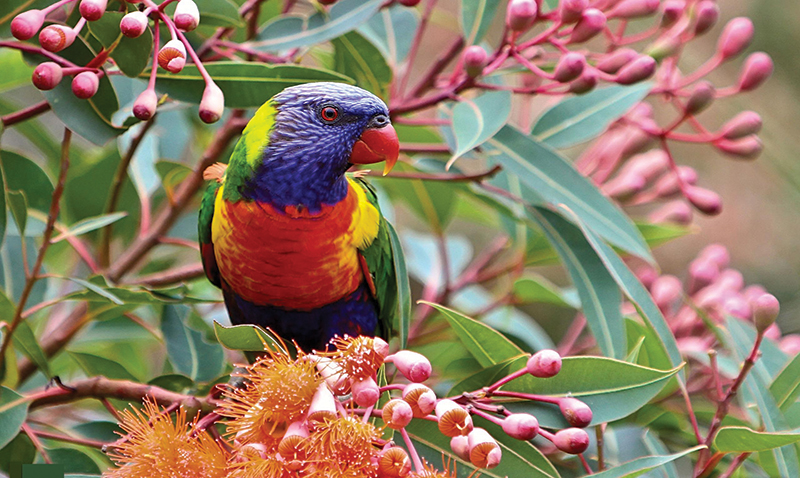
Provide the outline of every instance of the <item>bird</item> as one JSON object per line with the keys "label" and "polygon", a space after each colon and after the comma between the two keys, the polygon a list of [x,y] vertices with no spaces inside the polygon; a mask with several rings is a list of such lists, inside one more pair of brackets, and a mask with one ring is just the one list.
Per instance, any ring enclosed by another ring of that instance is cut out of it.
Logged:
{"label": "bird", "polygon": [[256,324],[296,344],[302,351],[324,350],[335,336],[379,336],[388,340],[397,318],[398,280],[389,222],[382,216],[375,189],[360,176],[346,173],[354,165],[385,162],[384,175],[390,171],[399,157],[399,142],[385,102],[368,91],[345,83],[317,82],[287,87],[262,105],[247,124],[226,165],[218,163],[207,168],[203,177],[210,181],[201,200],[198,225],[202,264],[207,278],[220,289],[232,324]]}

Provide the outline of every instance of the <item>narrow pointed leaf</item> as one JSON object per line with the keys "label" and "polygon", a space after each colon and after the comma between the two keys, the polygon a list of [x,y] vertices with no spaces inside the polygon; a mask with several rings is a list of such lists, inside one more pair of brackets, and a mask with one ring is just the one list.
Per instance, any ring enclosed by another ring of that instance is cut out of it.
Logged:
{"label": "narrow pointed leaf", "polygon": [[478,43],[482,40],[491,24],[497,12],[499,4],[505,3],[498,0],[462,0],[461,5],[461,25],[466,45],[473,45]]}
{"label": "narrow pointed leaf", "polygon": [[220,344],[229,349],[234,350],[257,352],[268,350],[275,350],[283,353],[287,353],[285,348],[272,334],[257,326],[253,325],[237,325],[226,327],[214,321],[214,328],[215,334]]}
{"label": "narrow pointed leaf", "polygon": [[387,222],[387,228],[389,232],[393,254],[394,267],[397,279],[398,291],[398,322],[396,325],[401,348],[406,348],[411,317],[412,302],[408,271],[404,254],[401,242],[397,233],[393,226]]}
{"label": "narrow pointed leaf", "polygon": [[413,41],[413,35],[407,34],[417,30],[419,20],[415,10],[395,3],[387,8],[383,8],[368,21],[359,28],[359,32],[371,40],[382,52],[384,56],[393,67],[398,66],[407,56]]}
{"label": "narrow pointed leaf", "polygon": [[785,413],[797,400],[800,395],[800,353],[794,357],[778,375],[774,380],[770,386],[770,390],[781,410]]}
{"label": "narrow pointed leaf", "polygon": [[177,305],[166,305],[162,316],[161,329],[165,340],[170,361],[177,371],[197,381],[204,382],[212,380],[218,376],[222,370],[224,358],[223,348],[217,343],[208,343],[202,333],[188,327],[181,317]]}
{"label": "narrow pointed leaf", "polygon": [[485,142],[497,133],[506,123],[511,110],[511,91],[489,91],[473,99],[465,99],[456,103],[452,110],[452,127],[457,147],[449,163],[450,165],[459,157]]}
{"label": "narrow pointed leaf", "polygon": [[70,228],[53,239],[52,242],[55,243],[70,237],[77,236],[102,228],[119,220],[127,216],[128,212],[114,212],[116,213],[106,214],[100,216],[96,216],[84,219],[73,224]]}
{"label": "narrow pointed leaf", "polygon": [[28,322],[24,320],[19,323],[12,337],[15,348],[27,357],[49,378],[53,376],[46,356],[40,346]]}
{"label": "narrow pointed leaf", "polygon": [[4,447],[16,437],[27,417],[29,402],[20,400],[22,396],[10,388],[4,387],[0,387],[0,450]]}
{"label": "narrow pointed leaf", "polygon": [[800,432],[788,433],[790,432],[758,432],[746,427],[737,427],[731,426],[721,428],[714,439],[713,445],[716,450],[723,453],[740,453],[765,451],[784,446],[800,441]]}
{"label": "narrow pointed leaf", "polygon": [[357,32],[351,32],[331,40],[334,47],[335,65],[335,70],[355,80],[356,85],[368,90],[383,98],[387,97],[387,86],[392,80],[393,73],[379,49],[366,38]]}
{"label": "narrow pointed leaf", "polygon": [[592,474],[591,478],[632,478],[640,475],[648,471],[653,470],[676,460],[705,448],[707,448],[703,445],[693,447],[678,453],[670,455],[652,456],[642,457],[619,465],[599,473]]}

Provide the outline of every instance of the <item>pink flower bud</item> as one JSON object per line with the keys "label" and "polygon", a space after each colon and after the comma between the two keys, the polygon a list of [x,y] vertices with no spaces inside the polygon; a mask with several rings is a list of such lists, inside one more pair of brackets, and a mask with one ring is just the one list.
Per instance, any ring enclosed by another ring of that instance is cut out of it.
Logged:
{"label": "pink flower bud", "polygon": [[427,358],[418,353],[406,350],[401,350],[394,354],[387,357],[385,361],[393,363],[401,373],[405,377],[409,380],[416,383],[420,383],[428,379],[432,371],[431,365]]}
{"label": "pink flower bud", "polygon": [[589,436],[585,431],[579,428],[567,428],[557,432],[553,440],[554,445],[561,451],[572,454],[579,454],[584,452],[589,446]]}
{"label": "pink flower bud", "polygon": [[595,8],[588,8],[583,11],[581,18],[576,25],[570,35],[568,43],[581,43],[590,39],[602,31],[606,24],[606,16],[599,10]]}
{"label": "pink flower bud", "polygon": [[181,71],[185,65],[186,61],[186,49],[182,42],[176,39],[172,39],[163,46],[158,53],[158,62],[161,67],[162,68],[172,73],[177,73]]}
{"label": "pink flower bud", "polygon": [[734,140],[758,133],[762,127],[762,120],[759,114],[752,111],[743,111],[726,123],[721,129],[721,137],[728,140]]}
{"label": "pink flower bud", "polygon": [[563,416],[571,426],[582,428],[586,427],[591,423],[593,415],[592,411],[588,405],[578,399],[572,398],[564,398],[559,402],[559,407]]}
{"label": "pink flower bud", "polygon": [[670,275],[663,275],[654,281],[651,288],[651,294],[656,305],[663,311],[669,310],[683,295],[683,289],[681,281],[677,277]]}
{"label": "pink flower bud", "polygon": [[752,302],[753,317],[757,330],[762,333],[769,327],[774,324],[780,311],[780,305],[778,301],[773,295],[766,293],[761,296]]}
{"label": "pink flower bud", "polygon": [[746,299],[740,295],[732,295],[723,301],[722,308],[726,313],[734,317],[744,320],[749,320],[752,315],[752,311],[750,305]]}
{"label": "pink flower bud", "polygon": [[718,215],[722,210],[722,205],[720,196],[711,190],[691,185],[686,187],[685,191],[687,200],[700,211],[708,215]]}
{"label": "pink flower bud", "polygon": [[547,378],[555,376],[560,372],[562,364],[561,356],[556,351],[548,349],[544,349],[532,355],[528,360],[526,364],[527,371],[535,377],[542,378]]}
{"label": "pink flower bud", "polygon": [[594,89],[597,85],[599,80],[597,72],[592,69],[584,68],[583,72],[579,78],[570,83],[569,91],[575,94],[584,94]]}
{"label": "pink flower bud", "polygon": [[719,141],[714,144],[720,150],[731,156],[746,159],[754,159],[759,156],[763,149],[763,144],[758,136],[753,134],[737,140],[731,141]]}
{"label": "pink flower bud", "polygon": [[82,17],[89,21],[95,21],[100,19],[105,12],[107,5],[107,0],[81,0],[80,3],[79,10]]}
{"label": "pink flower bud", "polygon": [[766,289],[760,285],[754,284],[747,287],[743,289],[742,294],[748,302],[752,302],[759,298],[762,295],[767,293]]}
{"label": "pink flower bud", "polygon": [[392,429],[399,430],[403,428],[409,424],[413,417],[413,412],[411,407],[404,399],[392,399],[383,406],[382,413],[383,422]]}
{"label": "pink flower bud", "polygon": [[561,57],[555,68],[554,75],[555,80],[562,83],[567,83],[579,77],[584,70],[586,63],[586,59],[583,54],[575,52],[569,52]]}
{"label": "pink flower bud", "polygon": [[335,3],[336,3],[337,0],[318,0],[320,4],[325,5],[331,5]]}
{"label": "pink flower bud", "polygon": [[224,110],[224,95],[220,88],[215,83],[210,83],[206,85],[199,108],[199,115],[202,121],[208,124],[218,121],[222,115]]}
{"label": "pink flower bud", "polygon": [[39,37],[39,44],[46,50],[52,52],[58,52],[71,45],[73,42],[77,34],[74,29],[61,25],[49,25],[40,32]]}
{"label": "pink flower bud", "polygon": [[748,56],[745,62],[738,80],[738,86],[740,91],[750,91],[756,89],[761,85],[771,76],[774,69],[774,65],[770,56],[763,52],[757,52]]}
{"label": "pink flower bud", "polygon": [[35,87],[41,90],[50,90],[56,87],[62,79],[63,75],[63,70],[59,65],[53,62],[45,62],[38,65],[35,69],[32,75],[32,82]]}
{"label": "pink flower bud", "polygon": [[398,0],[399,3],[405,6],[410,7],[414,7],[418,5],[421,1],[422,0]]}
{"label": "pink flower bud", "polygon": [[716,264],[720,270],[725,269],[730,263],[730,254],[727,248],[721,244],[710,244],[702,249],[698,255],[697,260],[705,260]]}
{"label": "pink flower bud", "polygon": [[717,49],[723,59],[728,59],[739,54],[748,47],[753,37],[754,27],[752,22],[749,18],[743,17],[737,17],[728,22],[723,31],[718,42]]}
{"label": "pink flower bud", "polygon": [[467,436],[459,435],[458,436],[452,437],[450,443],[451,450],[460,458],[466,461],[469,461],[469,440]]}
{"label": "pink flower bud", "polygon": [[475,428],[467,435],[470,453],[470,461],[475,467],[491,469],[495,467],[501,462],[502,451],[497,443],[486,430],[479,428]]}
{"label": "pink flower bud", "polygon": [[483,48],[477,45],[473,45],[465,49],[463,56],[463,63],[468,75],[473,78],[480,75],[487,61],[487,53]]}
{"label": "pink flower bud", "polygon": [[641,55],[636,59],[621,68],[616,78],[616,82],[623,85],[630,85],[645,80],[654,74],[657,65],[655,59],[649,56]]}
{"label": "pink flower bud", "polygon": [[198,7],[193,0],[180,0],[177,5],[173,16],[174,22],[177,28],[184,31],[192,31],[197,27],[200,21],[200,15]]}
{"label": "pink flower bud", "polygon": [[649,289],[652,284],[659,276],[658,271],[653,267],[646,264],[641,266],[636,269],[635,273],[637,277],[644,286]]}
{"label": "pink flower bud", "polygon": [[559,7],[560,15],[562,23],[567,24],[578,22],[582,17],[583,11],[587,9],[589,5],[589,0],[561,0]]}
{"label": "pink flower bud", "polygon": [[82,99],[86,99],[90,98],[96,94],[99,87],[99,77],[93,72],[85,71],[78,74],[73,78],[72,85],[72,91],[75,96]]}
{"label": "pink flower bud", "polygon": [[623,167],[623,172],[635,172],[643,176],[649,182],[669,169],[669,159],[666,153],[660,149],[654,149],[630,158]]}
{"label": "pink flower bud", "polygon": [[[663,198],[669,197],[678,193],[680,190],[678,178],[674,173],[668,173],[661,177],[655,184],[655,189],[658,197]],[[680,178],[680,182],[687,184],[695,184],[697,180],[697,173],[693,168],[686,166],[678,166],[678,175]]]}
{"label": "pink flower bud", "polygon": [[443,399],[438,401],[435,407],[435,413],[438,420],[438,426],[441,433],[451,438],[455,436],[469,434],[473,428],[473,423],[468,411],[462,406],[450,399]]}
{"label": "pink flower bud", "polygon": [[389,344],[383,339],[379,337],[373,337],[373,349],[381,358],[385,358],[389,353]]}
{"label": "pink flower bud", "polygon": [[715,95],[715,90],[712,84],[707,81],[701,81],[696,84],[690,95],[685,108],[687,114],[692,115],[696,114],[708,107],[713,102]]}
{"label": "pink flower bud", "polygon": [[800,353],[800,334],[790,334],[783,337],[780,341],[779,346],[780,350],[787,354],[789,356],[794,356]]}
{"label": "pink flower bud", "polygon": [[662,10],[663,14],[661,23],[662,27],[666,28],[674,24],[683,14],[686,8],[686,4],[685,0],[667,0],[663,3]]}
{"label": "pink flower bud", "polygon": [[158,98],[155,91],[152,89],[147,89],[139,95],[134,103],[132,110],[135,117],[143,121],[147,121],[155,114],[158,102]]}
{"label": "pink flower bud", "polygon": [[597,68],[601,71],[610,74],[615,74],[623,67],[638,57],[639,55],[635,50],[628,48],[621,48],[604,56],[597,64]]}
{"label": "pink flower bud", "polygon": [[701,35],[711,29],[717,22],[720,14],[718,5],[713,0],[704,0],[699,2],[695,8],[695,13],[696,21],[694,29],[694,33],[697,35]]}
{"label": "pink flower bud", "polygon": [[601,189],[603,193],[612,198],[620,200],[628,199],[643,189],[646,184],[646,178],[637,172],[634,171],[621,174],[604,184]]}
{"label": "pink flower bud", "polygon": [[693,216],[692,209],[684,201],[676,200],[667,203],[652,212],[648,215],[648,220],[656,224],[665,223],[672,223],[682,225],[686,225],[691,224]]}
{"label": "pink flower bud", "polygon": [[608,13],[608,18],[634,18],[643,17],[651,15],[657,11],[660,4],[660,0],[622,0],[615,5]]}
{"label": "pink flower bud", "polygon": [[733,292],[738,292],[744,288],[744,279],[742,273],[737,270],[728,268],[722,271],[717,280],[717,284],[721,289]]}
{"label": "pink flower bud", "polygon": [[137,11],[129,13],[123,17],[120,23],[120,30],[126,37],[135,38],[143,34],[147,28],[148,24],[147,16],[143,12]]}
{"label": "pink flower bud", "polygon": [[516,413],[508,416],[503,420],[502,427],[505,433],[513,438],[521,440],[530,440],[537,436],[539,432],[539,423],[535,416],[525,413]]}
{"label": "pink flower bud", "polygon": [[375,380],[371,377],[367,377],[366,379],[359,381],[355,381],[352,386],[352,391],[353,399],[358,406],[365,407],[375,406],[380,396],[380,390]]}
{"label": "pink flower bud", "polygon": [[34,37],[44,23],[45,17],[45,13],[37,9],[28,10],[15,16],[10,25],[12,35],[17,39],[23,41]]}
{"label": "pink flower bud", "polygon": [[510,0],[507,7],[506,18],[506,23],[511,30],[517,32],[521,32],[530,28],[535,22],[538,11],[538,7],[535,0]]}
{"label": "pink flower bud", "polygon": [[671,36],[662,37],[655,41],[651,46],[646,49],[645,54],[659,61],[674,54],[679,51],[679,49],[682,44],[679,36],[669,35]]}
{"label": "pink flower bud", "polygon": [[719,276],[720,270],[718,265],[714,262],[702,259],[696,259],[690,264],[689,271],[690,283],[687,292],[692,295],[711,284]]}
{"label": "pink flower bud", "polygon": [[346,394],[350,387],[350,382],[339,364],[326,357],[321,357],[316,362],[316,367],[320,374],[334,393],[341,395]]}
{"label": "pink flower bud", "polygon": [[402,393],[402,398],[411,405],[415,418],[422,418],[434,411],[437,400],[435,393],[431,389],[424,385],[416,383],[413,383],[406,386]]}

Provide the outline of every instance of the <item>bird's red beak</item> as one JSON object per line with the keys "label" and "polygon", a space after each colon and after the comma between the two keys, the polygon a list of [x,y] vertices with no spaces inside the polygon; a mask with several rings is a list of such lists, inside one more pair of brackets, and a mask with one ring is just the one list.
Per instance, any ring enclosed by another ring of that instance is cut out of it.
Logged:
{"label": "bird's red beak", "polygon": [[399,154],[399,142],[397,134],[392,125],[390,124],[379,128],[367,128],[353,146],[350,158],[350,163],[355,164],[370,164],[385,161],[386,163],[383,174],[386,175],[393,168],[397,161]]}

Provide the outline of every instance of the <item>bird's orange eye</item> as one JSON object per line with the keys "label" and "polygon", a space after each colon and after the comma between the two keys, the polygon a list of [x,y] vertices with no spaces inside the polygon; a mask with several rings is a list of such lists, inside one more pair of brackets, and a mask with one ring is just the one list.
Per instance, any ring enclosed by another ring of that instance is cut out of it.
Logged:
{"label": "bird's orange eye", "polygon": [[333,107],[329,106],[323,108],[320,113],[323,120],[327,122],[333,122],[338,118],[339,114],[338,110]]}

